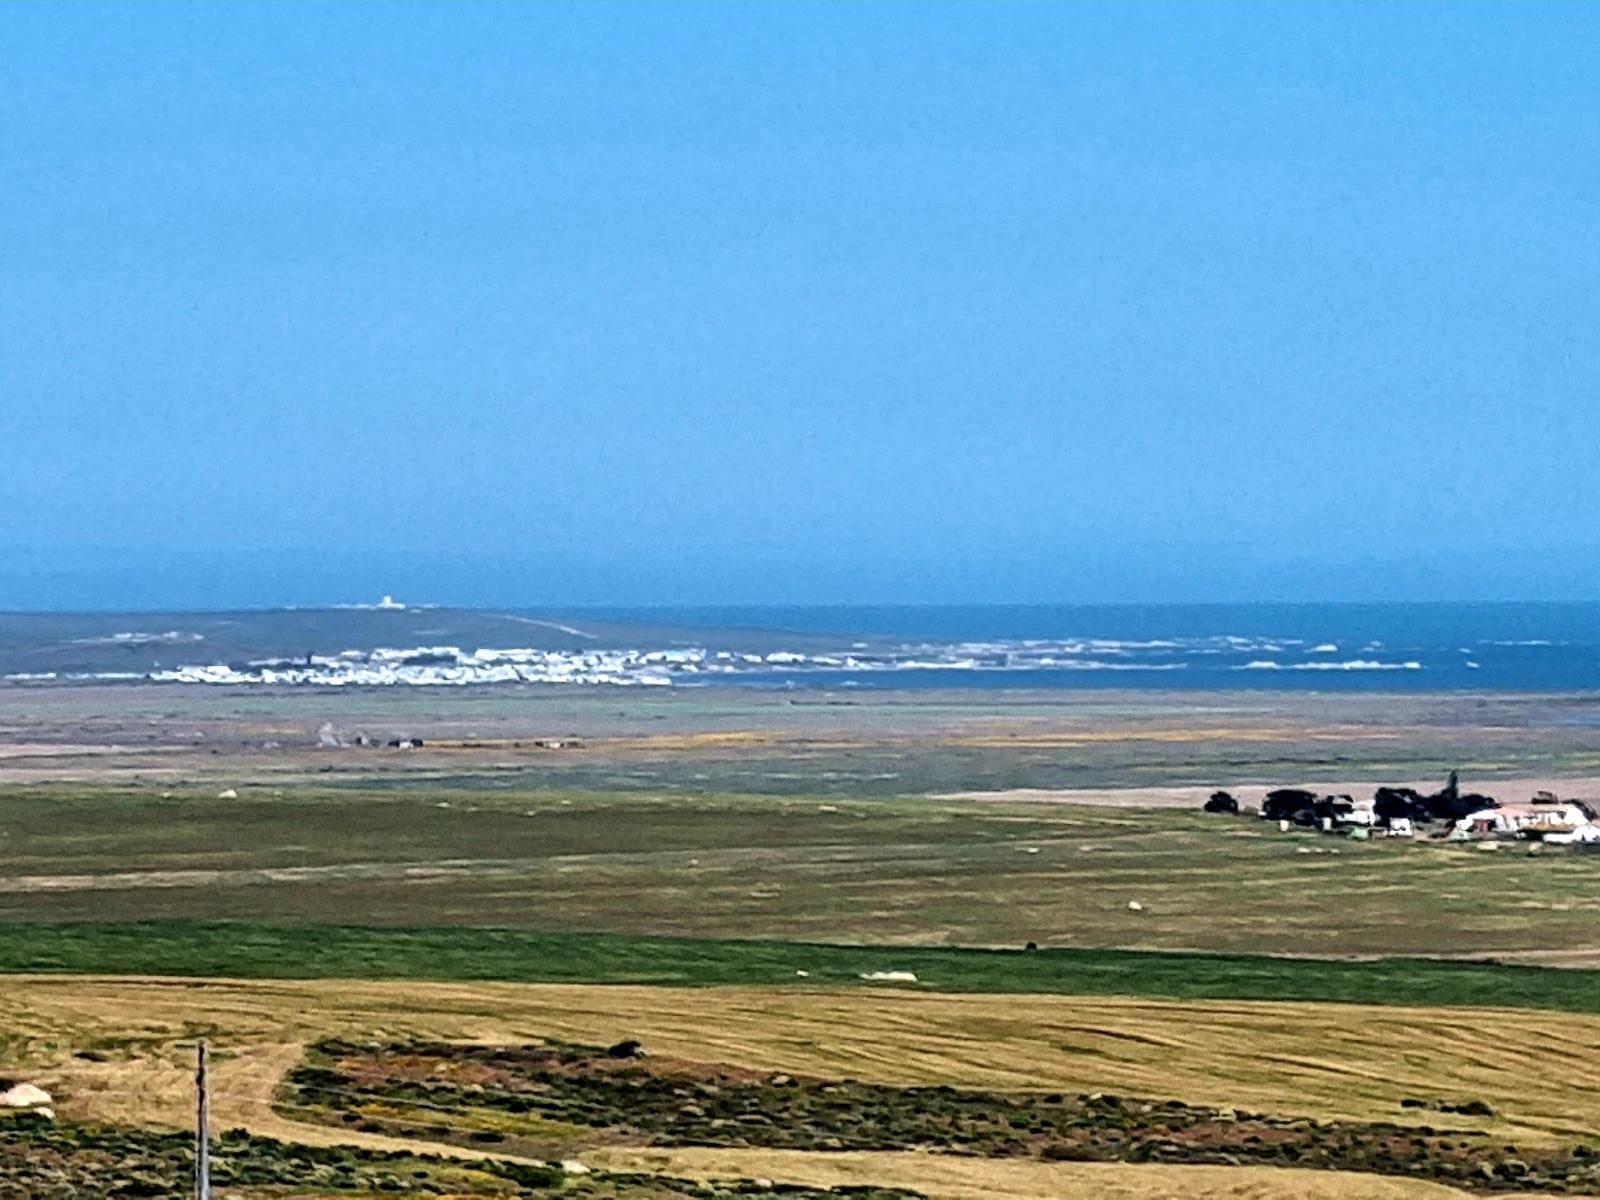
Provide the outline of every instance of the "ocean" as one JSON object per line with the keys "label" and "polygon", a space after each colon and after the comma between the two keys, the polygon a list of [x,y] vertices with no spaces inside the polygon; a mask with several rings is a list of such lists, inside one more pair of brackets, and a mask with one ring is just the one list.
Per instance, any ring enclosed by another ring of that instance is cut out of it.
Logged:
{"label": "ocean", "polygon": [[[619,609],[607,611],[616,620],[659,620],[688,625],[785,629],[807,634],[868,635],[933,647],[1000,648],[1014,652],[1005,666],[988,667],[981,654],[953,657],[979,660],[961,668],[961,683],[977,687],[1280,688],[1367,690],[1600,690],[1600,602],[1405,603],[1367,603],[1032,606],[881,606]],[[951,686],[948,663],[925,670],[907,664],[887,683],[872,679],[874,686]],[[849,672],[821,672],[806,676],[812,685],[847,683]],[[1029,647],[1056,660],[1045,665],[1015,651]],[[774,672],[766,682],[782,682],[784,672]]]}
{"label": "ocean", "polygon": [[242,687],[519,686],[603,686],[819,688],[1044,688],[1277,689],[1400,691],[1563,691],[1600,689],[1600,602],[1184,605],[630,608],[539,611],[454,609],[402,604],[214,613],[0,614],[0,682],[14,686],[60,683],[161,683]]}

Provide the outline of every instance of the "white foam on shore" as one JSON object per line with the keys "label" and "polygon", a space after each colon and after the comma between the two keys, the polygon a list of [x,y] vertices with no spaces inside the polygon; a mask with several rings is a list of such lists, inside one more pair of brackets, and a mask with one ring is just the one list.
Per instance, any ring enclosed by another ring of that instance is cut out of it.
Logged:
{"label": "white foam on shore", "polygon": [[[298,657],[263,657],[244,662],[192,662],[136,674],[121,671],[66,677],[102,681],[133,679],[196,685],[347,688],[354,687],[459,687],[502,684],[557,684],[656,687],[718,683],[861,685],[863,681],[904,675],[1052,673],[1291,672],[1317,671],[1364,672],[1422,671],[1422,662],[1392,660],[1369,651],[1346,659],[1337,658],[1337,642],[1220,635],[1173,638],[1123,639],[1089,637],[852,643],[802,650],[782,648],[712,648],[702,645],[597,647],[591,644],[553,648],[436,644],[331,650]],[[573,627],[507,615],[510,621],[547,626],[569,635],[593,638],[593,634]],[[176,631],[160,635],[117,635],[166,639],[187,636]]]}

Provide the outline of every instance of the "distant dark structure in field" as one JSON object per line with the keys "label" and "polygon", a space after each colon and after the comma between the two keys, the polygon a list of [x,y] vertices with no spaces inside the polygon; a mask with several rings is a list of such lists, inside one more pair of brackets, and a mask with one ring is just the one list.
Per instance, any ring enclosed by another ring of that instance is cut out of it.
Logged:
{"label": "distant dark structure in field", "polygon": [[[1456,822],[1472,814],[1499,807],[1496,798],[1480,794],[1460,792],[1458,774],[1452,771],[1444,788],[1430,795],[1424,795],[1411,788],[1383,786],[1377,789],[1370,803],[1355,801],[1350,795],[1323,795],[1301,788],[1279,788],[1266,793],[1260,814],[1263,818],[1287,822],[1306,827],[1358,824],[1388,829],[1402,821],[1406,824],[1435,821]],[[1203,806],[1206,812],[1229,812],[1238,810],[1213,805],[1218,796],[1228,795],[1218,792]]]}
{"label": "distant dark structure in field", "polygon": [[[1437,822],[1443,825],[1432,836],[1460,840],[1517,838],[1553,844],[1600,848],[1600,811],[1581,800],[1562,800],[1550,792],[1539,792],[1531,802],[1502,805],[1494,796],[1460,791],[1458,774],[1452,770],[1443,789],[1426,796],[1409,787],[1379,786],[1370,800],[1358,801],[1347,795],[1320,795],[1304,788],[1277,788],[1265,794],[1259,817],[1277,821],[1285,831],[1292,825],[1364,838],[1379,835],[1413,837],[1416,825]],[[1231,793],[1217,791],[1203,805],[1204,812],[1230,814],[1242,811]]]}
{"label": "distant dark structure in field", "polygon": [[1314,823],[1314,806],[1318,798],[1316,793],[1301,789],[1283,788],[1267,793],[1261,811],[1261,817],[1273,820],[1288,820],[1309,825]]}
{"label": "distant dark structure in field", "polygon": [[[1278,822],[1283,827],[1321,828],[1324,832],[1347,830],[1354,836],[1366,837],[1375,833],[1411,837],[1417,824],[1441,821],[1451,828],[1462,826],[1470,818],[1476,818],[1474,829],[1485,815],[1501,807],[1494,797],[1460,791],[1458,774],[1452,770],[1444,787],[1428,796],[1408,787],[1379,786],[1371,800],[1358,801],[1348,795],[1323,795],[1305,788],[1276,788],[1265,794],[1258,816]],[[1233,815],[1242,811],[1237,799],[1226,791],[1215,791],[1202,806],[1206,813]],[[1519,819],[1516,823],[1496,821],[1495,826],[1513,826],[1518,832],[1530,824]]]}
{"label": "distant dark structure in field", "polygon": [[1463,793],[1459,790],[1458,775],[1453,770],[1445,787],[1438,792],[1425,796],[1410,788],[1380,787],[1374,795],[1375,812],[1385,821],[1402,816],[1415,821],[1457,821],[1474,813],[1500,806],[1495,798],[1480,793]]}

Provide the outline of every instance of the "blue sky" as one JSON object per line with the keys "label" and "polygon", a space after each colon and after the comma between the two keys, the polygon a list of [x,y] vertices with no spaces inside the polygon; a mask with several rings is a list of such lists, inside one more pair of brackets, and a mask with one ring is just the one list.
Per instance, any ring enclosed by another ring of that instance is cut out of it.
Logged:
{"label": "blue sky", "polygon": [[763,4],[34,4],[5,8],[0,55],[0,608],[314,603],[402,591],[423,600],[500,604],[1600,597],[1600,4]]}

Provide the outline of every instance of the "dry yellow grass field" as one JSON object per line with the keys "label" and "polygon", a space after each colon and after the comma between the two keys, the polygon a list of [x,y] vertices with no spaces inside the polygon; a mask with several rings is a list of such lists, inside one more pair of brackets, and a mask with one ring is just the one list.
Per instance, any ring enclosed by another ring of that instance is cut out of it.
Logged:
{"label": "dry yellow grass field", "polygon": [[[597,1162],[620,1169],[642,1169],[684,1177],[713,1178],[767,1177],[817,1186],[864,1185],[889,1180],[938,1200],[1042,1200],[1049,1197],[1076,1200],[1346,1200],[1465,1200],[1469,1193],[1438,1184],[1363,1174],[1284,1168],[1062,1163],[971,1158],[919,1153],[822,1153],[803,1151],[758,1151],[692,1148],[668,1150],[618,1151],[597,1157]],[[1520,1192],[1516,1200],[1542,1200],[1537,1196]]]}
{"label": "dry yellow grass field", "polygon": [[[658,1052],[770,1069],[896,1082],[1107,1091],[1326,1118],[1397,1119],[1403,1097],[1484,1098],[1498,1114],[1491,1121],[1447,1118],[1522,1143],[1600,1135],[1600,1114],[1591,1101],[1600,1080],[1600,1018],[1524,1010],[1407,1009],[1296,1003],[1184,1002],[1095,997],[954,995],[863,991],[327,981],[253,982],[19,975],[8,979],[0,1026],[0,1069],[34,1078],[56,1093],[65,1116],[181,1129],[189,1119],[191,1044],[204,1035],[214,1047],[214,1122],[293,1140],[395,1146],[389,1139],[301,1125],[271,1111],[272,1089],[311,1039],[329,1036],[517,1041],[553,1036],[589,1043],[633,1035]],[[1237,1197],[1444,1197],[1448,1188],[1314,1172],[1000,1162],[921,1155],[824,1155],[762,1151],[684,1150],[670,1153],[670,1169],[693,1175],[762,1174],[798,1181],[901,1183],[939,1197],[1215,1195]],[[608,1151],[612,1165],[660,1169],[662,1150]],[[106,1061],[74,1057],[87,1049]]]}

